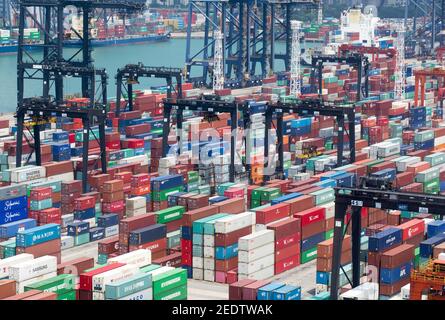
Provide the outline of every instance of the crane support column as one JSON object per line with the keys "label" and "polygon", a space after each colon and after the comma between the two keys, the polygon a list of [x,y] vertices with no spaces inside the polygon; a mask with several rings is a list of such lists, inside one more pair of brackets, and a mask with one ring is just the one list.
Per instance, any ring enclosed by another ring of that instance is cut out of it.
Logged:
{"label": "crane support column", "polygon": [[353,282],[352,287],[354,288],[360,285],[360,257],[361,235],[361,207],[352,206],[352,233],[351,237],[352,243],[352,258]]}
{"label": "crane support column", "polygon": [[333,242],[333,259],[331,277],[331,292],[330,296],[331,300],[337,300],[338,298],[339,278],[341,258],[342,246],[344,235],[344,230],[343,232],[344,225],[344,221],[347,207],[344,203],[336,202],[335,205],[334,235]]}

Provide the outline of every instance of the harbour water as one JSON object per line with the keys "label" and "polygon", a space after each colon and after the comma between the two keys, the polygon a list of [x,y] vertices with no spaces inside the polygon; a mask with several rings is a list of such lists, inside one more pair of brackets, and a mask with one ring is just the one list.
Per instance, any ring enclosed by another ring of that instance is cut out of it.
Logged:
{"label": "harbour water", "polygon": [[[186,44],[186,39],[173,39],[163,42],[157,42],[142,44],[94,48],[93,55],[94,63],[97,68],[105,68],[109,74],[108,87],[109,97],[113,97],[116,91],[115,80],[115,75],[118,68],[130,63],[136,63],[141,62],[146,65],[151,66],[159,66],[184,67]],[[5,113],[14,112],[16,109],[16,92],[17,82],[16,78],[17,70],[17,58],[15,54],[0,56],[0,112]],[[26,80],[26,97],[38,96],[42,94],[42,80]],[[72,94],[80,92],[80,79],[64,79],[65,94]],[[162,85],[166,83],[160,79],[140,79],[140,85],[134,87],[137,89],[145,89],[155,85]],[[195,39],[192,42],[192,51],[197,51],[203,40]],[[66,58],[70,54],[75,53],[77,49],[65,48]],[[284,49],[284,43],[277,43],[277,50]],[[284,67],[279,62],[276,67],[278,72]]]}

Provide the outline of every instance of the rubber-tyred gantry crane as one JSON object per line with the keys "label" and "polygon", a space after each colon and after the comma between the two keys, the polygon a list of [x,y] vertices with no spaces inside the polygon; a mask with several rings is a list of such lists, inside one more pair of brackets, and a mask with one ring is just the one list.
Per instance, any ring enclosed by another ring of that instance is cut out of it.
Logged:
{"label": "rubber-tyred gantry crane", "polygon": [[[436,69],[426,70],[414,70],[415,82],[414,107],[415,106],[423,106],[425,102],[425,91],[426,81],[427,77],[432,77],[441,78],[445,80],[445,69],[437,68]],[[419,90],[420,92],[420,102],[419,99]]]}

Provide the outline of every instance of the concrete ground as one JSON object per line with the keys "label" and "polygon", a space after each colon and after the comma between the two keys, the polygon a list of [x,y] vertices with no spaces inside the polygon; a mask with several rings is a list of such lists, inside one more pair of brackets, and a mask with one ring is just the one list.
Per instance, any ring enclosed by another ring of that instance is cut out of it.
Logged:
{"label": "concrete ground", "polygon": [[[315,266],[316,262],[315,260],[297,267],[284,273],[273,277],[272,280],[276,280],[287,284],[298,285],[302,286],[302,299],[308,298],[312,295],[315,288]],[[205,281],[189,279],[188,282],[188,300],[228,300],[228,285]],[[94,257],[95,261],[97,261],[98,253],[98,242],[93,242],[77,247],[75,247],[62,251],[62,262],[68,261],[82,257]]]}

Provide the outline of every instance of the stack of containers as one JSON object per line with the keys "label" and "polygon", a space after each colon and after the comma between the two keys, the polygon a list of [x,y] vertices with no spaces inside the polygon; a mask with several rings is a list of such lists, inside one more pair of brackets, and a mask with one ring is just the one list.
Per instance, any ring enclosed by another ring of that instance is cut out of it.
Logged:
{"label": "stack of containers", "polygon": [[240,238],[238,243],[239,247],[238,258],[238,279],[241,280],[246,279],[263,280],[272,277],[275,273],[275,232],[272,230],[265,230],[255,232],[251,234]]}
{"label": "stack of containers", "polygon": [[89,224],[89,235],[88,240],[84,239],[90,242],[102,239],[105,236],[104,229],[100,227],[96,227],[97,223],[96,222],[96,214],[95,210],[96,206],[96,197],[92,196],[83,196],[74,200],[74,210],[75,208],[74,217],[74,221],[80,221],[85,222]]}
{"label": "stack of containers", "polygon": [[[22,185],[16,185],[12,186],[0,187],[0,225],[4,224],[18,221],[27,218],[28,214],[28,199],[27,195],[26,186]],[[6,205],[7,202],[10,205]]]}
{"label": "stack of containers", "polygon": [[[215,272],[214,281],[222,283],[227,283],[228,276],[228,272],[235,269],[238,265],[238,270],[239,272],[238,254],[239,248],[239,244],[238,240],[242,234],[250,233],[255,225],[255,214],[252,212],[247,212],[234,215],[231,215],[215,220],[214,227],[214,233],[213,237],[204,236],[204,243],[213,241],[215,253],[215,259],[214,263],[215,267]],[[232,240],[227,243],[233,242],[232,244],[221,246],[216,245],[215,242],[220,242],[215,239],[219,239]]]}
{"label": "stack of containers", "polygon": [[50,223],[61,223],[61,212],[60,208],[54,208],[52,201],[52,187],[31,187],[30,194],[30,208],[29,217],[37,220],[39,225]]}
{"label": "stack of containers", "polygon": [[381,296],[389,297],[399,292],[403,286],[407,285],[410,281],[410,276],[414,261],[414,245],[403,244],[383,253],[381,257],[380,280],[379,290]]}
{"label": "stack of containers", "polygon": [[161,258],[166,255],[166,234],[167,229],[165,224],[154,224],[142,228],[131,231],[129,235],[129,251],[132,251],[140,249],[151,249],[151,256],[153,260]]}
{"label": "stack of containers", "polygon": [[82,182],[79,180],[74,180],[72,181],[66,182],[62,182],[61,187],[61,195],[62,193],[61,204],[62,216],[68,214],[73,214],[74,212],[74,201],[75,199],[80,197],[82,188]]}
{"label": "stack of containers", "polygon": [[[317,249],[316,282],[317,284],[316,289],[316,293],[326,292],[329,290],[330,284],[332,266],[333,254],[333,239],[328,239],[318,244]],[[348,235],[346,235],[343,240],[341,256],[340,262],[342,266],[347,266],[350,265],[352,258],[352,246],[351,237]],[[347,273],[352,273],[352,268],[350,267],[343,268],[348,276],[351,276]],[[343,281],[339,281],[341,286],[345,284],[344,281],[345,279],[344,272],[342,272],[340,277],[341,279],[343,275]]]}
{"label": "stack of containers", "polygon": [[[192,273],[193,279],[204,280],[204,259],[206,259],[207,272],[209,281],[214,281],[214,262],[215,258],[214,237],[214,221],[227,215],[225,214],[215,214],[204,218],[193,221],[192,226],[192,263],[193,269]],[[207,240],[204,244],[204,239],[205,235]]]}
{"label": "stack of containers", "polygon": [[184,187],[184,180],[182,175],[167,175],[165,176],[155,177],[150,180],[151,187],[151,198],[153,202],[153,209],[156,211],[168,208],[168,195],[177,192],[183,191]]}
{"label": "stack of containers", "polygon": [[124,191],[123,189],[124,185],[123,180],[111,180],[105,182],[102,187],[102,213],[113,213],[118,214],[120,219],[124,219],[125,207]]}
{"label": "stack of containers", "polygon": [[[140,272],[137,265],[131,264],[124,264],[114,269],[103,272],[93,276],[92,279],[92,300],[105,300],[105,288],[106,284],[126,279],[131,277],[135,275]],[[110,265],[118,264],[122,264],[120,263],[114,263]]]}
{"label": "stack of containers", "polygon": [[130,244],[129,243],[130,233],[135,230],[138,229],[155,224],[156,222],[156,217],[154,214],[148,213],[143,215],[124,219],[119,221],[119,254],[123,254],[129,252],[129,248]]}
{"label": "stack of containers", "polygon": [[105,300],[152,300],[152,275],[150,274],[141,272],[133,276],[123,280],[110,283],[105,285]]}
{"label": "stack of containers", "polygon": [[118,253],[119,247],[119,240],[118,236],[114,236],[116,237],[112,237],[99,241],[98,244],[98,259],[97,263],[101,265],[103,265],[107,263],[108,259],[112,257]]}
{"label": "stack of containers", "polygon": [[16,254],[25,253],[31,253],[35,258],[48,255],[55,256],[60,264],[61,258],[61,239],[60,225],[52,223],[17,232],[16,239]]}
{"label": "stack of containers", "polygon": [[147,202],[145,197],[141,196],[137,196],[129,199],[126,199],[125,207],[126,217],[132,217],[137,216],[143,214],[147,212],[146,203]]}
{"label": "stack of containers", "polygon": [[152,176],[155,176],[152,174],[140,173],[141,174],[133,175],[131,178],[131,196],[134,197],[144,197],[146,202],[146,206],[147,212],[154,211],[152,210],[153,208],[151,203],[150,184],[150,180]]}
{"label": "stack of containers", "polygon": [[54,277],[41,281],[35,282],[24,287],[25,292],[33,290],[38,290],[46,292],[51,292],[57,294],[57,300],[76,300],[77,295],[76,288],[76,276],[73,274],[61,274]]}
{"label": "stack of containers", "polygon": [[[185,269],[177,268],[170,268],[171,269],[161,273],[152,273],[153,285],[153,300],[187,300],[187,272]],[[164,268],[168,268],[170,267],[162,267]]]}
{"label": "stack of containers", "polygon": [[301,222],[301,265],[317,258],[317,244],[325,240],[325,223],[326,225],[325,213],[326,209],[322,207],[314,207],[314,208],[305,210],[294,214],[293,217],[299,219]]}
{"label": "stack of containers", "polygon": [[[218,213],[218,207],[208,206],[203,208],[199,209],[192,210],[184,213],[181,224],[181,249],[182,267],[187,270],[188,278],[192,278],[193,274],[193,236],[193,222],[195,221]],[[226,242],[221,242],[224,246],[232,243]],[[220,244],[219,240],[215,238],[215,244]]]}
{"label": "stack of containers", "polygon": [[300,246],[301,232],[301,220],[293,218],[286,218],[277,222],[267,225],[267,228],[274,231],[275,241],[274,251],[275,253],[275,267],[274,274],[279,274],[300,265],[300,260],[301,250]]}
{"label": "stack of containers", "polygon": [[16,293],[23,293],[26,286],[33,283],[51,278],[57,276],[57,258],[53,256],[42,256],[35,259],[22,262],[9,266],[9,279],[16,281]]}
{"label": "stack of containers", "polygon": [[394,227],[389,227],[373,235],[370,235],[368,239],[368,265],[375,266],[380,271],[381,259],[382,255],[387,251],[395,247],[399,246],[402,242],[402,230]]}

